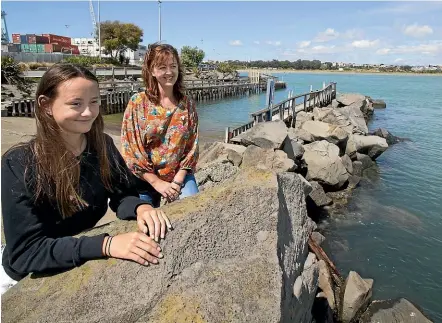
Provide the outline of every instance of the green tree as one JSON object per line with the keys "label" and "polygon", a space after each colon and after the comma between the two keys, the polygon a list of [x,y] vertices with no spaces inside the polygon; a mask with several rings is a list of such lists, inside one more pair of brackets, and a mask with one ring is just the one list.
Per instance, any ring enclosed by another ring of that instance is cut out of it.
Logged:
{"label": "green tree", "polygon": [[119,21],[105,21],[100,24],[101,36],[101,43],[104,48],[104,54],[110,54],[112,58],[118,58],[128,49],[137,50],[140,42],[142,41],[143,32],[141,28],[131,23],[123,23]]}
{"label": "green tree", "polygon": [[198,67],[198,66],[203,60],[205,56],[204,50],[198,49],[198,47],[183,46],[181,50],[181,56],[180,54],[181,63],[187,68],[193,68]]}

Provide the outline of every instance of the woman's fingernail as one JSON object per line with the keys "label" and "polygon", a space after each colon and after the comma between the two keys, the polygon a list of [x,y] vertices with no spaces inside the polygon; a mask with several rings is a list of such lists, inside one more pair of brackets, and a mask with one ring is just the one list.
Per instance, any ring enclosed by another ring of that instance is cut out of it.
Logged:
{"label": "woman's fingernail", "polygon": [[158,251],[161,251],[161,247],[159,245],[157,248]]}
{"label": "woman's fingernail", "polygon": [[144,263],[145,266],[148,266],[149,264],[148,260],[147,262],[146,260]]}
{"label": "woman's fingernail", "polygon": [[164,257],[162,253],[159,253],[158,257],[161,258],[163,258]]}
{"label": "woman's fingernail", "polygon": [[154,261],[153,262],[157,264],[159,262],[158,259],[154,259]]}

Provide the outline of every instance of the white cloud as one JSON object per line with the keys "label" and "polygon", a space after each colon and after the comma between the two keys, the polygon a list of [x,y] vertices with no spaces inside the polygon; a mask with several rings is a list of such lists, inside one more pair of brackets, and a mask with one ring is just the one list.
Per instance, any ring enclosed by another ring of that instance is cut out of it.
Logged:
{"label": "white cloud", "polygon": [[253,43],[257,45],[261,44],[260,43],[260,41],[256,41],[256,39]]}
{"label": "white cloud", "polygon": [[408,26],[404,26],[403,31],[404,34],[408,36],[419,38],[419,37],[423,37],[429,35],[433,33],[433,29],[430,26],[426,25],[419,25],[417,23]]}
{"label": "white cloud", "polygon": [[229,44],[232,46],[242,46],[242,42],[239,40],[232,40],[234,41],[230,41]]}
{"label": "white cloud", "polygon": [[298,46],[300,48],[306,48],[306,47],[310,46],[311,42],[312,41],[301,41]]}
{"label": "white cloud", "polygon": [[328,28],[323,32],[319,32],[318,34],[313,41],[316,42],[327,42],[336,39],[339,35],[339,33],[332,28]]}
{"label": "white cloud", "polygon": [[341,34],[342,38],[349,39],[363,38],[364,36],[362,30],[358,29],[350,29]]}
{"label": "white cloud", "polygon": [[359,40],[357,41],[353,41],[351,44],[353,47],[363,49],[375,47],[379,44],[379,40],[372,40],[374,41],[366,40]]}
{"label": "white cloud", "polygon": [[401,58],[398,58],[393,61],[396,63],[402,62],[405,60]]}
{"label": "white cloud", "polygon": [[382,55],[393,54],[420,54],[436,56],[437,55],[442,55],[442,41],[435,41],[431,42],[415,45],[403,45],[397,46],[390,48],[384,48],[377,51],[376,54]]}
{"label": "white cloud", "polygon": [[276,46],[280,46],[282,44],[281,41],[266,41],[266,44]]}

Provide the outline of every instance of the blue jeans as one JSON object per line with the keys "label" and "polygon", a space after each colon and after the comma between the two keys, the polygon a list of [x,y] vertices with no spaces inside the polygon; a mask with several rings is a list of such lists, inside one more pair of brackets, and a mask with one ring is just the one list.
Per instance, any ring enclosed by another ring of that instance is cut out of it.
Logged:
{"label": "blue jeans", "polygon": [[[198,193],[199,191],[196,181],[195,176],[192,174],[187,174],[183,182],[184,186],[181,190],[181,195],[180,193],[179,199],[182,199],[186,197],[192,196]],[[160,206],[161,198],[161,194],[154,190],[151,194],[140,194],[140,199],[151,202],[153,207],[157,208]]]}

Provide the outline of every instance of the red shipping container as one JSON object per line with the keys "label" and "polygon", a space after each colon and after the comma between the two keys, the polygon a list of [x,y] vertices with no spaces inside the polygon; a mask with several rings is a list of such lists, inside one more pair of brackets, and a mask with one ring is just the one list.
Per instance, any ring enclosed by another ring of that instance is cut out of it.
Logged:
{"label": "red shipping container", "polygon": [[71,45],[71,38],[57,35],[49,34],[42,34],[42,36],[44,36],[48,38],[50,44],[51,43],[63,45]]}
{"label": "red shipping container", "polygon": [[44,36],[38,36],[37,34],[36,39],[36,44],[49,44],[49,38]]}
{"label": "red shipping container", "polygon": [[28,44],[36,44],[36,35],[34,34],[27,34],[26,37],[27,35]]}
{"label": "red shipping container", "polygon": [[46,53],[61,52],[61,45],[55,44],[46,44],[44,45],[45,51]]}
{"label": "red shipping container", "polygon": [[72,49],[72,54],[77,55],[81,54],[80,53],[78,48],[76,49]]}
{"label": "red shipping container", "polygon": [[12,39],[14,44],[21,44],[20,35],[21,34],[12,34]]}

